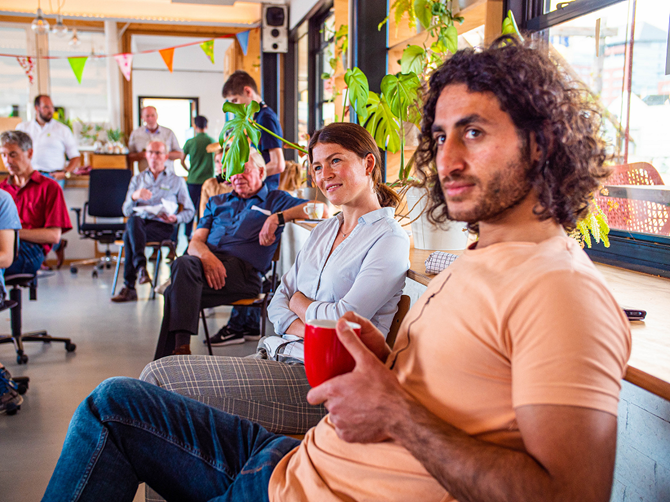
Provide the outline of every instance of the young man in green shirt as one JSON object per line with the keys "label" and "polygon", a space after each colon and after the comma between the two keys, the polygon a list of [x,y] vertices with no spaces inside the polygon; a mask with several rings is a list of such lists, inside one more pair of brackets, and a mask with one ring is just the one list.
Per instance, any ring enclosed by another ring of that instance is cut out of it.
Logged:
{"label": "young man in green shirt", "polygon": [[[188,140],[184,146],[184,159],[181,160],[182,166],[188,171],[187,184],[190,197],[195,207],[199,207],[202,184],[208,179],[214,176],[213,154],[206,151],[207,146],[215,141],[205,133],[207,126],[207,119],[203,116],[197,116],[194,120],[194,125],[196,134],[194,138]],[[193,227],[193,220],[186,224],[185,233],[190,242]],[[190,168],[186,166],[184,160],[186,156],[189,156],[190,162]],[[195,218],[199,218],[197,212]]]}

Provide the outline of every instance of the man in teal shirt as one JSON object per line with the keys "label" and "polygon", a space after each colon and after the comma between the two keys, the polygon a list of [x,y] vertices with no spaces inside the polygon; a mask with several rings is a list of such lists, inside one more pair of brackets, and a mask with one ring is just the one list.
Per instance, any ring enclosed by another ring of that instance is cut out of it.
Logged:
{"label": "man in teal shirt", "polygon": [[[190,168],[186,166],[183,158],[181,161],[183,167],[188,171],[187,184],[190,197],[195,207],[199,207],[202,184],[208,179],[214,176],[213,154],[206,151],[207,146],[215,141],[205,133],[208,121],[205,116],[197,116],[194,120],[195,131],[196,133],[195,137],[187,141],[184,146],[184,159],[187,155],[190,160]],[[185,235],[190,241],[193,228],[193,219],[186,224]],[[199,221],[199,216],[196,211],[196,216]]]}

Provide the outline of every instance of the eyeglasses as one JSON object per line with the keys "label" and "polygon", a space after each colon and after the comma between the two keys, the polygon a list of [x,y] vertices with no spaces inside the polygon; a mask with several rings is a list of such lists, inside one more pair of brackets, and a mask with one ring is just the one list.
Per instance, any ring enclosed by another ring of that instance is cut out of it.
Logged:
{"label": "eyeglasses", "polygon": [[164,155],[165,153],[161,151],[155,151],[151,150],[153,151],[148,151],[146,152],[150,155]]}

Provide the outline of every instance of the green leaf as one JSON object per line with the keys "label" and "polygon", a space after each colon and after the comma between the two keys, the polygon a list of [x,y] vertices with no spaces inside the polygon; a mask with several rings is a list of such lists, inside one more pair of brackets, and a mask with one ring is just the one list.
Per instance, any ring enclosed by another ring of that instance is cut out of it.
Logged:
{"label": "green leaf", "polygon": [[448,51],[455,54],[458,49],[458,32],[456,27],[452,25],[445,29],[444,43]]}
{"label": "green leaf", "polygon": [[413,0],[395,0],[390,9],[395,12],[396,34],[398,29],[401,24],[403,15],[407,13],[409,18],[408,22],[410,30],[413,30],[416,26],[415,14],[414,9]]}
{"label": "green leaf", "polygon": [[220,145],[224,148],[225,153],[222,161],[222,165],[228,180],[231,176],[244,172],[244,164],[249,160],[249,139],[253,144],[258,145],[260,138],[260,131],[249,121],[253,119],[253,115],[260,110],[260,105],[253,100],[249,105],[235,104],[226,101],[223,106],[224,113],[232,113],[234,117],[225,123],[220,135],[219,140]]}
{"label": "green leaf", "polygon": [[382,93],[388,102],[393,113],[399,118],[405,119],[407,113],[407,109],[417,101],[418,97],[418,90],[420,87],[420,81],[415,73],[399,73],[395,75],[387,75],[382,79],[381,86]]}
{"label": "green leaf", "polygon": [[409,45],[403,52],[401,60],[401,65],[402,73],[408,73],[412,72],[418,74],[422,73],[425,65],[425,60],[426,52],[422,47],[415,45]]}
{"label": "green leaf", "polygon": [[512,11],[510,9],[506,18],[504,19],[502,27],[502,35],[508,34],[517,36],[522,42],[524,39],[519,30]]}
{"label": "green leaf", "polygon": [[378,24],[378,31],[381,31],[382,27],[386,24],[388,23],[390,16],[387,16],[383,21]]}
{"label": "green leaf", "polygon": [[344,77],[345,82],[348,88],[348,96],[350,104],[355,110],[360,119],[363,121],[367,118],[368,114],[367,106],[369,97],[369,85],[367,77],[359,68],[355,67],[355,68],[347,70]]}
{"label": "green leaf", "polygon": [[382,149],[394,153],[400,150],[400,125],[398,120],[391,110],[389,105],[383,95],[380,96],[375,93],[370,92],[369,104],[370,108],[370,115],[365,127],[374,138],[378,146]]}
{"label": "green leaf", "polygon": [[424,29],[426,29],[430,27],[433,15],[431,7],[428,0],[414,0],[414,9],[416,18]]}

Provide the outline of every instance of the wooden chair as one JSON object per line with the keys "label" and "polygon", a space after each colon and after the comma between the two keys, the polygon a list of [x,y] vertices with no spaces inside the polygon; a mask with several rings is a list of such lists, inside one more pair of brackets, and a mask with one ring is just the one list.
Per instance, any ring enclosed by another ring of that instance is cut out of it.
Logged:
{"label": "wooden chair", "polygon": [[[242,299],[231,303],[223,303],[215,306],[229,306],[253,308],[261,308],[261,325],[260,329],[261,335],[265,334],[267,315],[267,307],[273,295],[277,285],[278,280],[277,271],[277,264],[280,258],[281,244],[281,239],[278,244],[272,259],[271,278],[271,288],[269,292],[265,293],[261,293],[257,296],[253,298]],[[213,355],[211,344],[210,336],[206,320],[204,309],[212,306],[203,306],[200,312],[207,346],[209,355]]]}
{"label": "wooden chair", "polygon": [[[158,280],[160,269],[162,251],[162,247],[168,247],[171,252],[176,252],[176,242],[169,240],[165,240],[161,242],[146,242],[146,248],[152,248],[155,252],[152,254],[156,256],[154,270],[154,276],[151,285],[152,290],[150,298],[154,300],[156,296],[155,287],[159,284]],[[124,242],[121,240],[115,242],[115,244],[120,246],[119,249],[111,295],[114,296],[124,249]]]}
{"label": "wooden chair", "polygon": [[[661,204],[649,201],[627,199],[614,197],[605,197],[597,193],[594,200],[606,216],[609,228],[622,230],[668,236],[670,232],[670,208]],[[613,173],[606,181],[605,185],[664,185],[662,178],[655,168],[650,164],[643,162],[615,166]]]}
{"label": "wooden chair", "polygon": [[407,295],[402,295],[398,304],[398,309],[392,321],[386,340],[387,345],[392,349],[393,348],[401,325],[411,306],[411,298]]}

